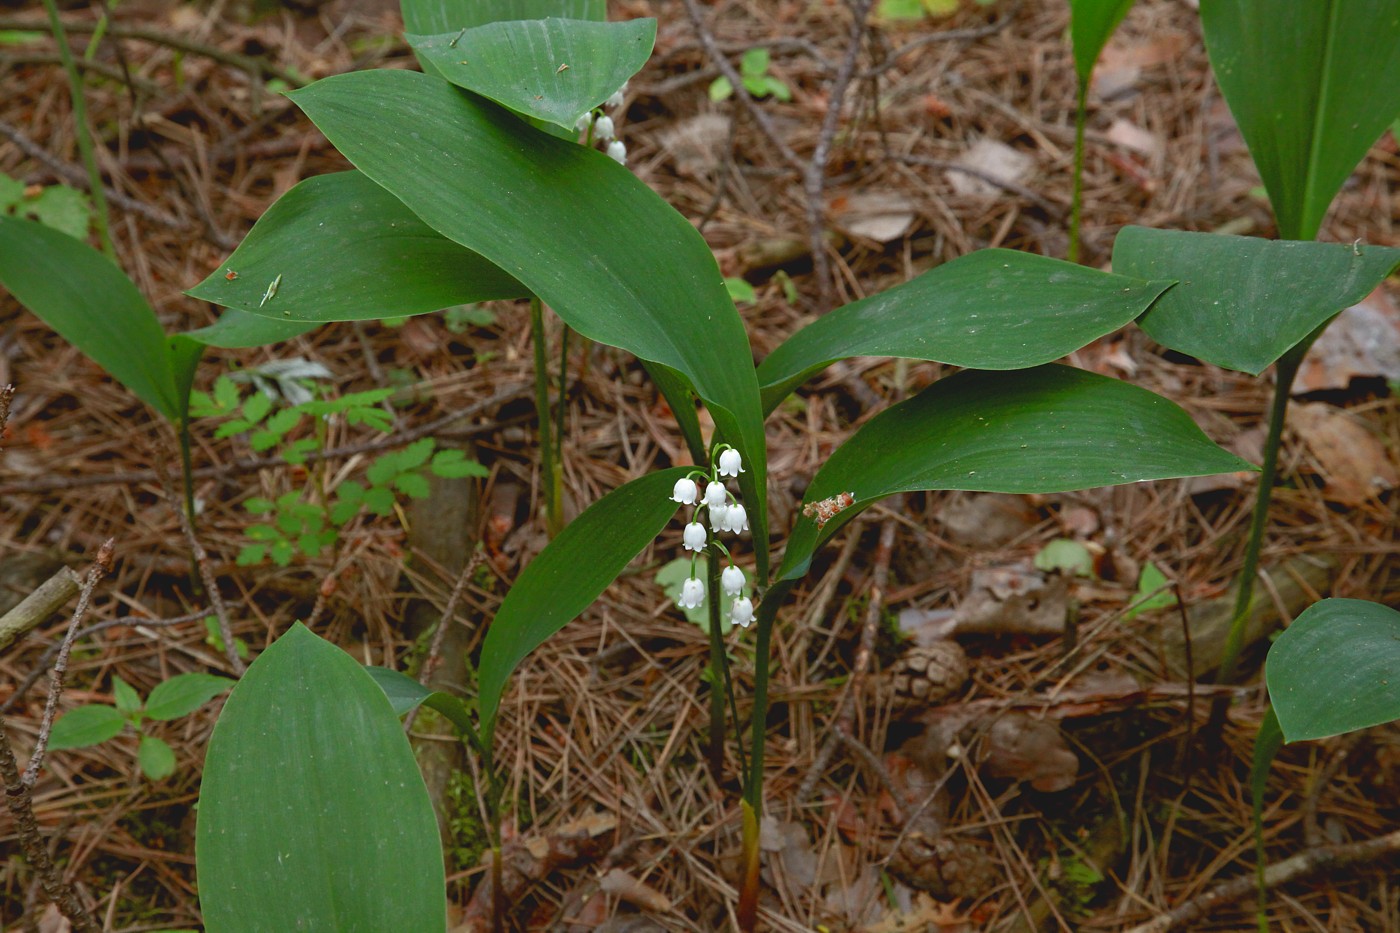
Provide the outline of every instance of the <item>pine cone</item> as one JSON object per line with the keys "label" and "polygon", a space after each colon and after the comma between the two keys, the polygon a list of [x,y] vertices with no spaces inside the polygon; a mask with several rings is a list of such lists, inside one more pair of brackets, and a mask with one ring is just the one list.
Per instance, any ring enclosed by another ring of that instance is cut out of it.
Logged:
{"label": "pine cone", "polygon": [[917,645],[910,648],[891,670],[889,679],[895,704],[905,710],[915,710],[940,703],[960,690],[968,678],[967,658],[962,648],[953,640],[939,640],[927,645]]}

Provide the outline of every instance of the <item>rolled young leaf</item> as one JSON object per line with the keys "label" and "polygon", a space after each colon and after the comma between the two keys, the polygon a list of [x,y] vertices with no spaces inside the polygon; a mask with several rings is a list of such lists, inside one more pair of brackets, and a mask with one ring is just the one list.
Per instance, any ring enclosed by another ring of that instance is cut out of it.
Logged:
{"label": "rolled young leaf", "polygon": [[444,716],[464,734],[475,737],[475,726],[465,703],[459,698],[444,692],[431,690],[405,674],[388,668],[367,665],[365,669],[386,694],[397,715],[402,716],[422,704]]}
{"label": "rolled young leaf", "polygon": [[1400,620],[1400,611],[1365,600],[1328,598],[1308,607],[1278,637],[1269,649],[1264,672],[1275,714],[1286,742],[1325,738],[1400,719]]}
{"label": "rolled young leaf", "polygon": [[1070,0],[1071,20],[1071,35],[1076,73],[1080,83],[1087,86],[1098,58],[1107,42],[1133,4],[1133,0]]}
{"label": "rolled young leaf", "polygon": [[[267,210],[232,255],[188,295],[294,327],[319,322],[404,316],[440,310],[450,306],[487,300],[527,297],[526,287],[478,254],[446,238],[427,225],[393,195],[358,171],[315,176],[294,186]],[[192,339],[210,331],[225,346],[250,326],[236,319],[232,323],[189,333]]]}
{"label": "rolled young leaf", "polygon": [[454,31],[433,35],[406,35],[406,39],[420,58],[428,61],[436,73],[452,83],[490,99],[514,111],[566,128],[575,139],[578,119],[601,104],[642,68],[651,53],[656,35],[655,19],[637,19],[614,23],[552,18],[487,24],[462,32]]}
{"label": "rolled young leaf", "polygon": [[1178,280],[1143,316],[1138,326],[1162,345],[1221,366],[1257,375],[1337,313],[1365,297],[1400,264],[1400,250],[1375,246],[1286,241],[1128,226],[1119,232],[1113,247],[1113,268],[1127,275]]}
{"label": "rolled young leaf", "polygon": [[524,569],[508,592],[488,630],[479,662],[479,721],[483,747],[490,749],[500,700],[509,676],[526,656],[593,603],[602,592],[675,516],[679,505],[670,499],[675,483],[692,468],[678,467],[643,475],[604,496],[570,524]]}
{"label": "rolled young leaf", "polygon": [[433,809],[407,740],[385,694],[355,660],[298,623],[258,657],[231,694],[214,729],[204,767],[196,830],[196,857],[201,908],[208,933],[307,930],[370,933],[389,930],[444,931],[446,926],[446,898],[441,847]]}
{"label": "rolled young leaf", "polygon": [[936,383],[913,398],[876,415],[830,455],[819,470],[803,499],[809,505],[851,492],[851,501],[819,530],[813,518],[801,518],[789,539],[778,579],[793,579],[804,574],[814,551],[850,518],[881,498],[904,491],[955,490],[1021,493],[1056,492],[1150,480],[1250,470],[1255,467],[1213,444],[1182,409],[1158,395],[1123,382],[1054,363],[1033,369],[1004,372],[965,371]]}
{"label": "rolled young leaf", "polygon": [[767,573],[766,451],[757,381],[747,335],[712,255],[696,228],[626,169],[600,153],[537,132],[500,107],[428,75],[386,70],[351,73],[324,79],[292,95],[295,102],[360,170],[390,191],[431,228],[487,258],[531,289],[583,336],[671,368],[689,381],[714,418],[721,437],[741,450],[748,468],[741,481],[752,524],[760,577]]}
{"label": "rolled young leaf", "polygon": [[0,214],[0,282],[18,301],[169,421],[179,422],[184,407],[177,389],[164,333],[152,309],[124,272],[105,256],[80,241],[41,224]]}
{"label": "rolled young leaf", "polygon": [[1017,369],[1051,362],[1134,320],[1172,283],[1168,281],[1151,282],[1108,273],[1043,256],[1003,249],[987,249],[968,254],[930,270],[905,283],[830,312],[795,333],[769,355],[757,369],[765,411],[772,411],[791,390],[833,361],[854,356],[887,356],[929,360],[978,369]]}
{"label": "rolled young leaf", "polygon": [[1200,11],[1204,36],[1214,73],[1268,191],[1283,239],[1314,239],[1333,198],[1371,146],[1400,111],[1400,6],[1391,0],[1312,0],[1201,0]]}

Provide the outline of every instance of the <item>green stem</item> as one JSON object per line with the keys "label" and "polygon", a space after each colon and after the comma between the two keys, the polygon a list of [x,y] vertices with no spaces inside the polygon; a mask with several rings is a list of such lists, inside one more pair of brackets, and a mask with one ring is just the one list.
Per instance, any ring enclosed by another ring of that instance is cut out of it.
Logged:
{"label": "green stem", "polygon": [[178,430],[178,441],[180,452],[185,509],[191,528],[195,528],[196,519],[192,462],[192,441],[187,418],[181,420]]}
{"label": "green stem", "polygon": [[1231,625],[1221,657],[1217,682],[1227,683],[1232,680],[1243,644],[1246,620],[1253,595],[1254,581],[1257,573],[1277,469],[1278,455],[1291,387],[1302,359],[1312,342],[1311,337],[1287,352],[1276,364],[1277,379],[1272,402],[1258,488]]}
{"label": "green stem", "polygon": [[552,540],[563,527],[558,500],[559,484],[556,475],[554,445],[551,436],[551,424],[549,404],[549,381],[546,338],[543,315],[543,306],[539,297],[532,295],[530,300],[532,335],[534,346],[535,372],[535,400],[539,430],[539,447],[541,462],[541,484],[545,505],[547,533]]}
{"label": "green stem", "polygon": [[96,160],[92,139],[89,133],[82,79],[73,57],[55,0],[43,0],[61,59],[68,76],[76,136],[80,153],[86,168],[94,207],[93,217],[103,252],[115,263],[116,255],[111,237],[107,203],[101,176]]}
{"label": "green stem", "polygon": [[750,759],[748,776],[744,786],[744,798],[758,818],[762,813],[762,791],[769,680],[769,657],[772,629],[779,608],[796,581],[780,579],[766,592],[758,607],[756,620],[757,634],[755,645],[755,672]]}
{"label": "green stem", "polygon": [[1082,205],[1083,172],[1085,149],[1085,129],[1087,118],[1087,102],[1088,82],[1081,79],[1078,83],[1076,106],[1075,142],[1072,196],[1067,259],[1077,264],[1080,260],[1080,232]]}
{"label": "green stem", "polygon": [[707,751],[709,767],[713,780],[718,784],[722,782],[725,732],[725,692],[721,684],[727,674],[727,663],[723,642],[718,594],[720,585],[720,569],[712,549],[707,564],[707,586],[710,597],[707,601],[709,619],[710,665],[712,680],[710,694],[710,722]]}

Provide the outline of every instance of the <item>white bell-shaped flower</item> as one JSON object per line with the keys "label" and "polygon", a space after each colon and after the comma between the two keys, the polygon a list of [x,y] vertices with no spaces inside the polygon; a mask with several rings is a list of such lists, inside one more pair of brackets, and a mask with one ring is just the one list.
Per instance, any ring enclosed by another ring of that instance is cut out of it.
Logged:
{"label": "white bell-shaped flower", "polygon": [[722,483],[711,481],[704,489],[704,503],[709,509],[724,508],[727,504],[728,496],[727,491]]}
{"label": "white bell-shaped flower", "polygon": [[681,595],[678,604],[681,608],[691,609],[698,608],[703,604],[705,596],[705,587],[702,580],[696,577],[686,578],[682,585]]}
{"label": "white bell-shaped flower", "polygon": [[614,139],[616,135],[613,119],[606,115],[601,115],[596,118],[593,126],[594,138],[600,141],[609,141]]}
{"label": "white bell-shaped flower", "polygon": [[708,507],[709,520],[711,531],[718,532],[727,530],[727,517],[729,510],[729,505]]}
{"label": "white bell-shaped flower", "polygon": [[738,450],[729,447],[721,453],[719,459],[719,476],[738,477],[740,473],[747,472],[743,469],[741,456]]}
{"label": "white bell-shaped flower", "polygon": [[698,522],[691,522],[685,526],[683,533],[684,548],[698,552],[704,549],[707,537],[704,527]]}
{"label": "white bell-shaped flower", "polygon": [[741,627],[747,628],[754,618],[754,608],[751,600],[747,597],[740,597],[733,600],[730,617],[732,623]]}
{"label": "white bell-shaped flower", "polygon": [[587,131],[593,120],[593,115],[591,111],[585,113],[579,117],[575,124],[575,129],[579,134]]}
{"label": "white bell-shaped flower", "polygon": [[671,500],[684,505],[688,505],[696,503],[698,495],[698,490],[696,482],[689,478],[683,478],[676,481]]}
{"label": "white bell-shaped flower", "polygon": [[627,82],[624,82],[622,86],[615,92],[604,102],[603,106],[612,109],[619,107],[624,103],[624,96],[628,86]]}
{"label": "white bell-shaped flower", "polygon": [[625,145],[619,140],[614,140],[608,144],[606,151],[607,156],[622,165],[626,165],[626,157],[627,151]]}
{"label": "white bell-shaped flower", "polygon": [[722,586],[726,594],[732,596],[737,596],[743,591],[745,584],[745,576],[742,570],[736,566],[730,565],[723,570],[721,577]]}
{"label": "white bell-shaped flower", "polygon": [[724,530],[737,534],[749,529],[745,507],[740,503],[735,503],[729,507],[725,515]]}

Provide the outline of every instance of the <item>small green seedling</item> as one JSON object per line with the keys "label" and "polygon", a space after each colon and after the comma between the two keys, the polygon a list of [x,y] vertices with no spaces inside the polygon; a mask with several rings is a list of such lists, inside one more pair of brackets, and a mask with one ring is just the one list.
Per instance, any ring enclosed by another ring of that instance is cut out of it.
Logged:
{"label": "small green seedling", "polygon": [[[751,97],[760,98],[771,96],[780,101],[786,102],[792,99],[791,90],[784,82],[768,73],[771,58],[767,48],[756,47],[745,51],[740,63],[740,77],[745,88]],[[709,96],[712,101],[719,102],[727,99],[734,94],[734,87],[727,77],[721,75],[710,85]]]}
{"label": "small green seedling", "polygon": [[[203,620],[207,632],[205,642],[222,655],[226,653],[225,643],[219,630],[218,619],[214,616],[209,616]],[[233,643],[235,652],[239,658],[246,661],[249,655],[249,650],[247,644],[243,639],[235,637]]]}
{"label": "small green seedling", "polygon": [[91,223],[91,208],[83,194],[77,190],[61,184],[32,188],[0,172],[0,213],[30,219],[75,238],[82,239],[87,236]]}
{"label": "small green seedling", "polygon": [[143,704],[137,691],[119,676],[113,675],[112,682],[114,705],[94,704],[78,707],[66,713],[55,722],[50,736],[49,749],[53,751],[94,746],[118,736],[129,724],[138,735],[137,760],[143,774],[151,780],[158,781],[170,776],[176,769],[175,753],[165,741],[144,731],[142,727],[145,720],[168,721],[193,713],[207,702],[231,688],[236,681],[225,677],[201,673],[180,674],[157,685]]}

